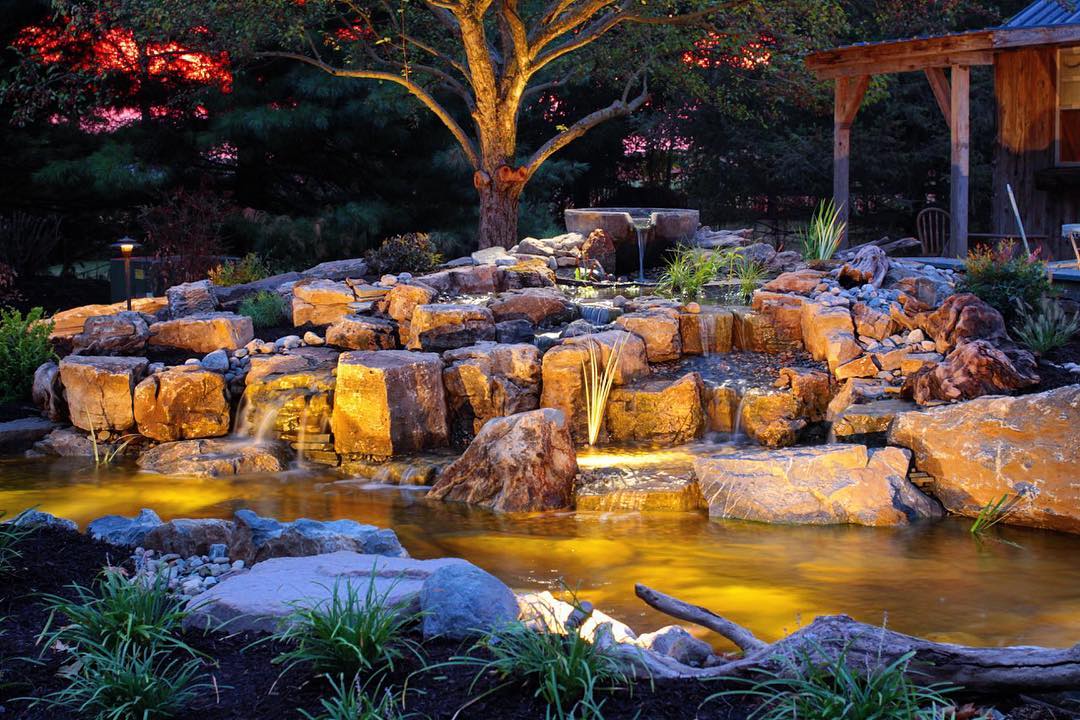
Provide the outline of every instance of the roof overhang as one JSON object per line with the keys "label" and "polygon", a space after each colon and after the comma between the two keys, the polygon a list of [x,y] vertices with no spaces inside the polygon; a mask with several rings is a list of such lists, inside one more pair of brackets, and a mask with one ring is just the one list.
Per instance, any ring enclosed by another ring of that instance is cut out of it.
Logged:
{"label": "roof overhang", "polygon": [[989,65],[998,51],[1016,48],[1080,43],[1080,24],[1027,28],[999,28],[932,37],[859,44],[810,54],[806,59],[807,68],[820,79],[896,73],[959,65]]}

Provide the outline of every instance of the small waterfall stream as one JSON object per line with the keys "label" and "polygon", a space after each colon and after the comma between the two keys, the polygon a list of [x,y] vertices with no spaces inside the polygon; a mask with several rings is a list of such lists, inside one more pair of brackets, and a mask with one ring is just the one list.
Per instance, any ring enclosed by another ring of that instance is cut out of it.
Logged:
{"label": "small waterfall stream", "polygon": [[632,219],[636,235],[638,249],[639,269],[639,282],[645,283],[645,252],[646,248],[647,234],[652,227],[652,217],[638,217]]}

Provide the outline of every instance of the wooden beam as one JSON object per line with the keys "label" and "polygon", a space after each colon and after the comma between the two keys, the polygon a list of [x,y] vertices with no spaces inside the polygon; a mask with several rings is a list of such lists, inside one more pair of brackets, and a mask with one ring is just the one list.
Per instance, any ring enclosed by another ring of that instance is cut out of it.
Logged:
{"label": "wooden beam", "polygon": [[929,67],[948,68],[957,65],[975,66],[982,65],[993,65],[995,50],[969,51],[911,58],[901,57],[871,62],[853,62],[831,67],[813,70],[813,74],[820,79],[832,79],[838,77],[851,77],[866,74],[872,75],[922,71]]}
{"label": "wooden beam", "polygon": [[812,53],[806,60],[806,66],[820,78],[833,77],[841,75],[872,74],[910,70],[920,70],[926,67],[959,64],[980,64],[985,61],[992,62],[993,36],[990,30],[928,38],[863,44]]}
{"label": "wooden beam", "polygon": [[936,101],[943,115],[948,126],[951,127],[952,122],[951,113],[951,91],[948,79],[942,69],[938,68],[928,68],[924,71]]}
{"label": "wooden beam", "polygon": [[950,125],[951,155],[950,215],[951,223],[950,241],[953,255],[961,258],[966,257],[968,250],[969,171],[970,130],[970,68],[965,66],[956,66],[951,69],[951,121]]}
{"label": "wooden beam", "polygon": [[[850,145],[851,127],[869,84],[871,78],[867,75],[856,78],[838,78],[835,85],[834,98],[834,166],[833,201],[839,211],[841,219],[846,223],[850,218]],[[846,246],[848,242],[847,232],[841,246]]]}

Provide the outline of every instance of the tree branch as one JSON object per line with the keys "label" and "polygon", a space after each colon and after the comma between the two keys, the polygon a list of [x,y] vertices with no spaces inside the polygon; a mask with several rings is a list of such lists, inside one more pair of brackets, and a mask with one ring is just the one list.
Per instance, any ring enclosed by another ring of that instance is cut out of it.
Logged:
{"label": "tree branch", "polygon": [[702,626],[719,634],[732,642],[747,654],[761,650],[768,644],[758,639],[747,629],[705,608],[687,603],[641,584],[635,584],[635,593],[642,601],[664,614]]}
{"label": "tree branch", "polygon": [[283,51],[258,52],[259,57],[283,58],[298,61],[315,67],[332,76],[381,80],[397,84],[405,88],[438,117],[449,130],[462,148],[471,166],[475,169],[480,168],[480,159],[474,143],[445,108],[420,85],[398,74],[382,71],[340,68],[303,54]]}

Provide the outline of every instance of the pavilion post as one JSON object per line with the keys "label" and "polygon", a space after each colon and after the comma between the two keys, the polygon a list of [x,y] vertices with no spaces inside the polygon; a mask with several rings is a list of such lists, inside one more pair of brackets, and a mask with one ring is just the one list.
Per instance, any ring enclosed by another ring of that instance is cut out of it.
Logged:
{"label": "pavilion post", "polygon": [[970,128],[969,106],[970,88],[970,66],[952,66],[951,72],[950,123],[951,153],[950,218],[950,233],[952,254],[961,258],[966,257],[968,250],[969,183]]}
{"label": "pavilion post", "polygon": [[[833,175],[833,202],[839,210],[841,219],[847,224],[850,219],[850,150],[851,127],[869,83],[869,74],[855,77],[837,77],[834,98],[834,152]],[[849,246],[849,234],[845,232],[841,247]]]}

